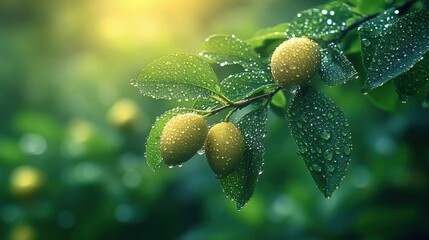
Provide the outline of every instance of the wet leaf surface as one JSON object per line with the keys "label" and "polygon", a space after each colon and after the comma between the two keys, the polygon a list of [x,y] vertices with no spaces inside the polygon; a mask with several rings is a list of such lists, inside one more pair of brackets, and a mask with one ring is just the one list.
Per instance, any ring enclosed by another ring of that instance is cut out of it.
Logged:
{"label": "wet leaf surface", "polygon": [[366,93],[377,87],[381,86],[388,81],[411,69],[414,65],[421,60],[423,55],[429,50],[429,12],[422,10],[413,12],[401,18],[390,27],[380,41],[378,46],[373,56],[373,59],[368,69],[368,73],[367,80],[363,88],[363,92]]}
{"label": "wet leaf surface", "polygon": [[288,117],[292,134],[298,147],[298,153],[303,159],[315,182],[318,187],[326,197],[330,197],[333,192],[338,188],[339,184],[344,177],[347,166],[349,165],[352,147],[351,136],[348,124],[342,112],[334,102],[310,86],[306,86],[299,89],[293,99],[290,107],[288,111]]}
{"label": "wet leaf surface", "polygon": [[235,201],[238,209],[240,209],[249,201],[253,194],[258,177],[263,171],[263,158],[265,150],[263,143],[265,136],[265,131],[267,120],[267,112],[265,107],[260,108],[247,114],[238,121],[237,126],[242,133],[245,139],[245,153],[239,167],[232,173],[226,177],[220,180],[221,185],[227,197]]}
{"label": "wet leaf surface", "polygon": [[326,47],[327,48],[322,49],[322,57],[320,73],[320,77],[323,82],[330,86],[340,85],[357,78],[357,72],[354,68],[352,63],[348,60],[342,51],[336,46],[331,44]]}
{"label": "wet leaf surface", "polygon": [[134,80],[132,84],[140,89],[141,94],[154,98],[161,99],[193,100],[205,97],[211,94],[221,94],[218,80],[216,75],[211,67],[201,59],[196,56],[185,54],[175,54],[177,55],[166,56],[159,59],[146,66],[138,77]]}

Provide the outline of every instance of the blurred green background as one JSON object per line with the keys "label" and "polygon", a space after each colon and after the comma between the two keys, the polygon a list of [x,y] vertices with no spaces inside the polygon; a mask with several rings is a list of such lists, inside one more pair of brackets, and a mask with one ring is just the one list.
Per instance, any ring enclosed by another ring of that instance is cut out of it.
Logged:
{"label": "blurred green background", "polygon": [[[266,161],[264,174],[260,178],[253,198],[241,211],[237,211],[233,202],[227,200],[202,156],[196,156],[181,168],[161,168],[155,173],[149,170],[144,159],[144,144],[152,123],[159,114],[179,104],[174,102],[158,101],[143,97],[129,83],[146,64],[164,55],[182,52],[195,53],[205,37],[215,33],[233,33],[245,40],[259,29],[291,20],[297,12],[327,1],[237,0],[113,0],[71,1],[1,0],[0,8],[0,239],[22,240],[51,239],[304,239],[429,239],[429,112],[414,101],[400,106],[395,95],[393,104],[388,97],[393,95],[382,92],[376,105],[366,96],[360,94],[360,82],[355,82],[335,88],[322,87],[322,91],[337,102],[349,120],[355,145],[351,164],[344,180],[331,199],[325,199],[315,185],[303,162],[296,154],[297,149],[290,135],[287,122],[271,112],[266,143]],[[380,10],[392,1],[359,1],[362,10],[370,12]],[[388,108],[397,110],[388,112],[377,107],[387,102]]]}

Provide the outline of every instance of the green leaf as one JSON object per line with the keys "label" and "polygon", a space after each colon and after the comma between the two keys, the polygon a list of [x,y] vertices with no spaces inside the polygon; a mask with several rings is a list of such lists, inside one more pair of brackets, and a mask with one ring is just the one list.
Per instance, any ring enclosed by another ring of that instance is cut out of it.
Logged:
{"label": "green leaf", "polygon": [[252,95],[252,94],[277,85],[273,81],[271,76],[267,74],[262,74],[245,72],[231,75],[225,79],[221,82],[222,89],[225,94],[230,100],[235,101],[241,100]]}
{"label": "green leaf", "polygon": [[310,86],[306,86],[299,89],[292,101],[288,114],[292,134],[299,149],[299,153],[304,160],[315,182],[318,187],[326,197],[330,197],[333,192],[338,188],[340,182],[344,177],[346,169],[350,161],[351,149],[352,149],[351,134],[346,120],[342,112],[334,102]]}
{"label": "green leaf", "polygon": [[368,76],[362,91],[366,93],[373,89],[378,87],[390,80],[409,70],[412,66],[418,62],[421,58],[429,49],[429,11],[415,11],[401,18],[390,27],[380,41],[378,46],[374,54],[372,62],[368,69]]}
{"label": "green leaf", "polygon": [[359,15],[353,12],[350,7],[344,4],[336,2],[327,4],[300,12],[287,29],[285,34],[289,37],[297,37],[306,36],[313,39],[327,41],[331,41],[340,35],[343,30],[347,28],[347,25],[359,16]]}
{"label": "green leaf", "polygon": [[163,114],[159,117],[157,119],[153,125],[146,142],[146,160],[149,167],[154,171],[158,168],[162,161],[160,142],[161,135],[164,127],[167,122],[172,118],[180,114],[192,112],[197,112],[196,110],[183,108],[177,108],[168,111]]}
{"label": "green leaf", "polygon": [[287,101],[286,97],[284,93],[284,91],[279,91],[275,94],[274,94],[272,98],[270,103],[274,106],[281,108],[285,108],[287,103]]}
{"label": "green leaf", "polygon": [[280,90],[282,91],[278,91],[271,99],[270,104],[270,108],[277,116],[282,118],[283,117],[287,114],[287,100],[284,91]]}
{"label": "green leaf", "polygon": [[393,83],[395,86],[401,100],[403,103],[407,100],[409,96],[413,96],[416,95],[422,91],[427,91],[429,82],[429,54],[426,54],[424,58],[416,64],[408,71],[394,79]]}
{"label": "green leaf", "polygon": [[159,99],[193,100],[215,94],[221,94],[218,79],[212,68],[200,58],[196,56],[185,54],[176,54],[178,55],[166,56],[161,58],[151,63],[143,69],[142,73],[137,78],[134,82],[134,85],[140,89],[140,91],[143,95]]}
{"label": "green leaf", "polygon": [[252,38],[248,39],[246,42],[250,44],[253,48],[258,48],[263,47],[268,40],[285,39],[286,39],[286,29],[288,28],[289,24],[290,23],[282,23],[275,26],[263,29],[254,34]]}
{"label": "green leaf", "polygon": [[205,98],[203,99],[199,99],[195,101],[192,108],[195,109],[204,110],[208,110],[213,109],[221,105],[220,104],[218,101],[217,101],[211,98]]}
{"label": "green leaf", "polygon": [[245,151],[244,156],[237,170],[226,177],[220,180],[221,185],[227,197],[235,201],[238,209],[240,209],[249,201],[253,194],[258,177],[263,172],[263,157],[265,149],[263,145],[263,141],[265,137],[265,131],[267,120],[267,112],[265,107],[260,107],[260,108],[247,114],[238,121],[237,125],[245,139]]}
{"label": "green leaf", "polygon": [[321,63],[320,76],[321,80],[327,84],[327,85],[332,86],[343,84],[349,81],[357,78],[357,72],[354,68],[352,63],[348,60],[341,50],[336,46],[330,43],[326,48],[322,49],[322,59]]}
{"label": "green leaf", "polygon": [[267,65],[263,63],[260,57],[253,49],[249,44],[239,39],[234,35],[213,35],[206,39],[202,45],[200,49],[199,55],[207,61],[211,63],[216,63],[222,66],[238,64],[244,67],[246,71],[253,71],[255,68],[260,70],[263,69],[267,70]]}
{"label": "green leaf", "polygon": [[362,24],[358,29],[359,36],[361,43],[363,62],[366,69],[368,69],[371,64],[373,60],[373,56],[378,46],[380,41],[390,27],[397,21],[399,17],[397,13],[398,13],[396,9],[392,8],[387,10],[383,12],[378,16]]}
{"label": "green leaf", "polygon": [[386,8],[386,6],[389,2],[390,4],[393,2],[383,1],[365,0],[358,0],[357,3],[356,7],[357,11],[361,12],[365,14],[371,14],[379,12]]}

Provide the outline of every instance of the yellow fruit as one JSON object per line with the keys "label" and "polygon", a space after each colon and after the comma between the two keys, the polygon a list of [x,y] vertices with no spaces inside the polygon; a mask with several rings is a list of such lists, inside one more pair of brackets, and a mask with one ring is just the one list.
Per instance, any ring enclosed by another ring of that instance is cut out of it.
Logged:
{"label": "yellow fruit", "polygon": [[34,193],[41,187],[43,180],[42,174],[40,172],[37,168],[30,166],[22,166],[17,168],[11,173],[10,180],[11,190],[17,195],[22,196],[26,196],[30,195]]}
{"label": "yellow fruit", "polygon": [[281,86],[285,88],[304,85],[309,83],[314,74],[320,69],[321,63],[321,53],[320,48],[316,43],[309,39],[304,37],[292,38],[285,41],[276,48],[271,57],[271,70],[274,80]]}
{"label": "yellow fruit", "polygon": [[179,165],[191,158],[203,145],[208,132],[208,127],[204,116],[193,113],[186,113],[174,117],[168,121],[163,130],[161,135],[161,139],[160,143],[161,147],[161,154],[164,161],[168,166]]}
{"label": "yellow fruit", "polygon": [[226,176],[233,172],[239,165],[243,157],[245,144],[244,139],[240,131],[234,124],[227,122],[223,122],[215,125],[211,128],[206,139],[205,144],[205,151],[208,163],[212,170],[219,179]]}

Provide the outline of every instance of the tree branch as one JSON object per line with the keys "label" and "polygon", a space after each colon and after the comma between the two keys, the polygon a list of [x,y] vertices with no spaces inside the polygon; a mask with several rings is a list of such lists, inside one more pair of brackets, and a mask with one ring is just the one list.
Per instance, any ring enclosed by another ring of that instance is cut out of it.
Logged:
{"label": "tree branch", "polygon": [[224,105],[218,108],[211,110],[208,114],[208,116],[214,115],[222,111],[223,110],[230,108],[240,109],[245,107],[252,103],[253,102],[264,98],[269,99],[279,91],[282,89],[280,86],[275,89],[267,93],[250,98]]}

